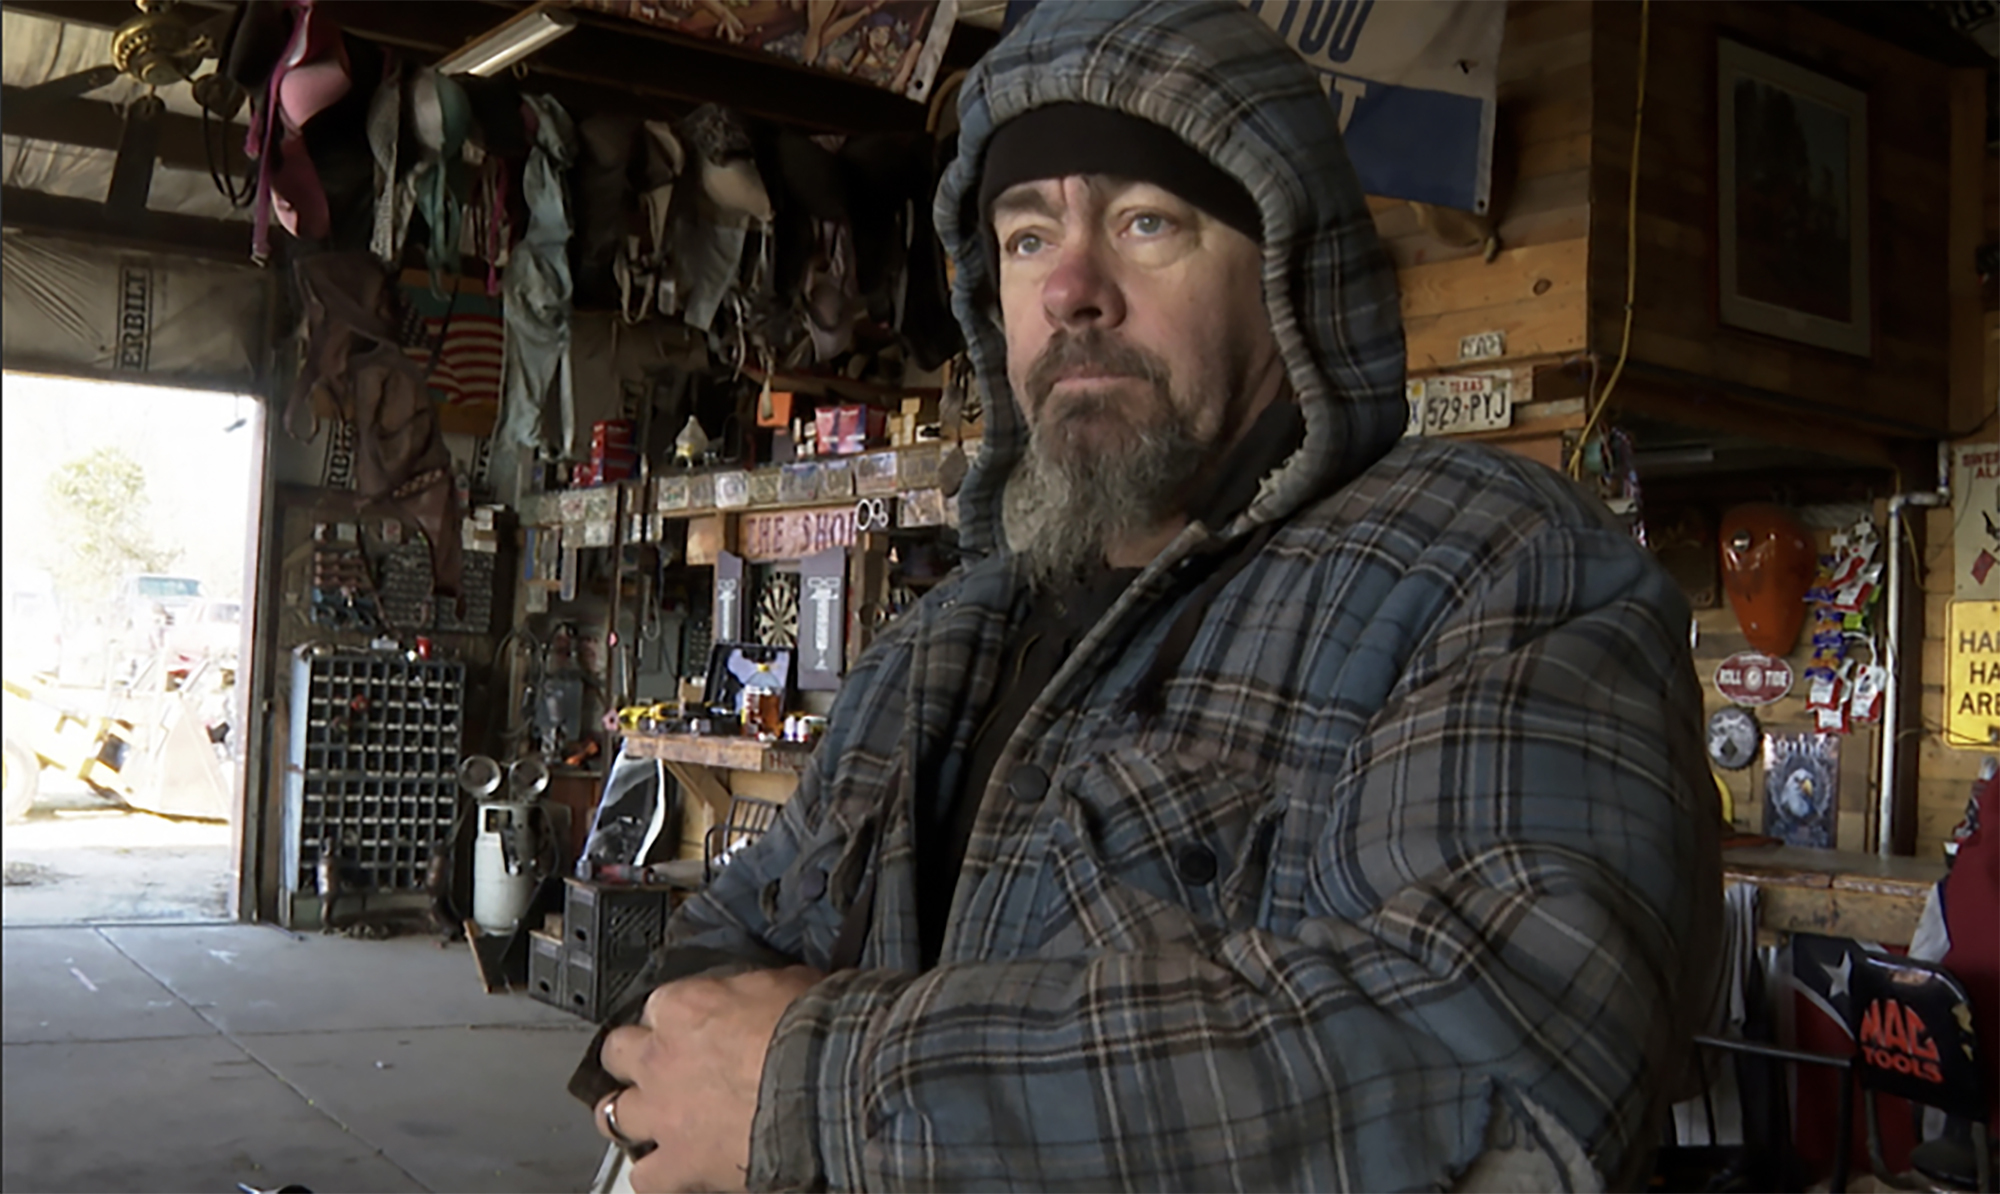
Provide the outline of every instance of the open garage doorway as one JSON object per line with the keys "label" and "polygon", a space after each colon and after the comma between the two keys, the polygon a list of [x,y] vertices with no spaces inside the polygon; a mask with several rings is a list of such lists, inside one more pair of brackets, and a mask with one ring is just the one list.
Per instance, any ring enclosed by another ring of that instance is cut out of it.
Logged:
{"label": "open garage doorway", "polygon": [[5,570],[5,736],[4,923],[10,926],[225,920],[234,914],[248,674],[254,547],[264,430],[261,404],[250,396],[10,373],[0,379],[0,548]]}

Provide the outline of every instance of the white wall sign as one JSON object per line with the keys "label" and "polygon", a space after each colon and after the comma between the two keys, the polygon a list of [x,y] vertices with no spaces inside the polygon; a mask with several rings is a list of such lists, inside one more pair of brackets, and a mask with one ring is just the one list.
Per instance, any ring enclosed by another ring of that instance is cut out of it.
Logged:
{"label": "white wall sign", "polygon": [[1962,444],[1955,447],[1951,497],[1954,529],[1954,597],[1959,600],[2000,600],[2000,444]]}
{"label": "white wall sign", "polygon": [[1507,5],[1478,0],[1240,0],[1286,40],[1319,75],[1322,89],[1336,106],[1348,153],[1365,192],[1483,213],[1487,209],[1500,49]]}

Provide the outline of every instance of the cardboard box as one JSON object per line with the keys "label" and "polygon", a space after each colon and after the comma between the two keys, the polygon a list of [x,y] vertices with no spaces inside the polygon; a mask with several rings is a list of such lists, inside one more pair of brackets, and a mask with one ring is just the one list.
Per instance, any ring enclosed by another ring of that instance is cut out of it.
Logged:
{"label": "cardboard box", "polygon": [[822,406],[815,413],[815,431],[821,454],[844,455],[855,454],[884,442],[887,434],[887,415],[883,410],[857,404],[845,404],[833,406]]}
{"label": "cardboard box", "polygon": [[595,421],[592,426],[592,451],[608,449],[630,450],[636,448],[636,426],[633,420],[620,420]]}
{"label": "cardboard box", "polygon": [[632,450],[613,450],[599,451],[594,449],[588,466],[599,483],[629,479],[637,474],[638,464],[638,453]]}

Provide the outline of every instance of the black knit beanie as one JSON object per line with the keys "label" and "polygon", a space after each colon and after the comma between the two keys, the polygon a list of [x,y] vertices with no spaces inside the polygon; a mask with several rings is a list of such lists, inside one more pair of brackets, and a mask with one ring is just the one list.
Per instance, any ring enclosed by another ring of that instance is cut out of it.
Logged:
{"label": "black knit beanie", "polygon": [[1258,242],[1262,239],[1261,213],[1244,186],[1166,128],[1141,118],[1091,104],[1061,103],[1034,109],[1001,125],[989,139],[978,196],[982,221],[990,228],[992,203],[1005,189],[1021,183],[1086,174],[1106,175],[1157,185]]}

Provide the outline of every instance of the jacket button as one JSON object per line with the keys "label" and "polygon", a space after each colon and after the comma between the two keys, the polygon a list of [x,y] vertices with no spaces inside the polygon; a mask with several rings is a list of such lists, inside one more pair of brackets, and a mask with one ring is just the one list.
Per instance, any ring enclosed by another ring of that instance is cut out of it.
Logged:
{"label": "jacket button", "polygon": [[1013,798],[1024,804],[1038,803],[1044,798],[1051,780],[1045,770],[1035,764],[1026,764],[1014,771],[1009,781],[1008,790]]}
{"label": "jacket button", "polygon": [[1176,870],[1182,881],[1192,886],[1204,885],[1212,881],[1218,873],[1218,862],[1213,850],[1205,845],[1196,844],[1183,847],[1176,856]]}
{"label": "jacket button", "polygon": [[824,870],[815,869],[808,871],[801,876],[799,882],[799,893],[802,899],[808,901],[817,901],[825,895],[828,884],[828,876]]}

